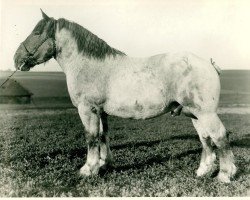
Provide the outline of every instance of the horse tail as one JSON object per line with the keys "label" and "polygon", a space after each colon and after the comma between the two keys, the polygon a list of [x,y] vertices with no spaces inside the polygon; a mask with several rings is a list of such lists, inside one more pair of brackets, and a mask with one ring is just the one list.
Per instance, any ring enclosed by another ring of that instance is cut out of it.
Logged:
{"label": "horse tail", "polygon": [[219,76],[221,74],[221,70],[219,66],[215,64],[215,63],[212,59],[211,57],[210,59],[211,63],[217,72]]}

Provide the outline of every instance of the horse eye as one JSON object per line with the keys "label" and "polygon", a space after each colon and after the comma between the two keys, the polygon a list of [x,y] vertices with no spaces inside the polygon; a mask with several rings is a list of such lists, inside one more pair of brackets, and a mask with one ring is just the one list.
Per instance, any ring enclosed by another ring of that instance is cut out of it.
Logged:
{"label": "horse eye", "polygon": [[34,35],[40,35],[40,32],[36,31],[35,33],[34,31]]}

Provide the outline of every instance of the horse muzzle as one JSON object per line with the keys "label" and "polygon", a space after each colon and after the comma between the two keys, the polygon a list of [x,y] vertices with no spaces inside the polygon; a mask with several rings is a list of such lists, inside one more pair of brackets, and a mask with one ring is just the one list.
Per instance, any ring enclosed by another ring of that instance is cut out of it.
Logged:
{"label": "horse muzzle", "polygon": [[36,60],[31,56],[30,56],[24,48],[23,45],[20,45],[16,52],[14,56],[15,67],[17,70],[24,71],[29,71],[30,69],[31,68],[35,66],[36,64]]}
{"label": "horse muzzle", "polygon": [[19,67],[20,72],[21,71],[29,71],[31,67],[30,67],[24,63]]}
{"label": "horse muzzle", "polygon": [[23,71],[29,71],[30,69],[30,68],[34,67],[35,63],[34,65],[28,62],[27,62],[23,61],[25,62],[20,62],[20,65],[19,63],[15,64],[15,68],[18,70]]}

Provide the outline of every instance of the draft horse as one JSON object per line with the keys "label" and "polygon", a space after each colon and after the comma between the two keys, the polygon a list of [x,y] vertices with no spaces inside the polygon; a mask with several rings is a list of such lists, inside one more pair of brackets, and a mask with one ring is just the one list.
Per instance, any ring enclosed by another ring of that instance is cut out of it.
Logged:
{"label": "draft horse", "polygon": [[226,136],[226,130],[217,114],[220,90],[219,68],[213,63],[198,57],[191,53],[169,53],[143,58],[133,58],[118,50],[109,46],[106,42],[96,36],[86,29],[79,25],[62,18],[57,20],[47,16],[42,10],[42,17],[29,36],[21,43],[14,56],[15,68],[23,71],[27,71],[34,66],[54,58],[59,64],[66,75],[67,85],[72,102],[77,109],[86,131],[87,151],[87,159],[85,164],[80,170],[80,175],[87,176],[98,174],[100,168],[105,168],[113,161],[109,145],[109,139],[107,129],[107,115],[119,116],[124,118],[143,119],[155,117],[170,112],[174,115],[179,115],[181,112],[190,117],[202,143],[203,148],[200,165],[197,171],[197,176],[203,176],[213,171],[216,155],[210,141],[214,143],[218,149],[218,155],[220,162],[220,170],[218,176],[219,181],[230,182],[230,178],[236,173],[233,154]]}

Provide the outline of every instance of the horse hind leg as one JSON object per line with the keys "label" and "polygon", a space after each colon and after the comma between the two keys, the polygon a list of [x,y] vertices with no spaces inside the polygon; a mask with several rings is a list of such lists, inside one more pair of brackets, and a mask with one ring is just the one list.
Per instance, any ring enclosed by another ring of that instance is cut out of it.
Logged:
{"label": "horse hind leg", "polygon": [[198,134],[203,147],[202,152],[201,158],[200,165],[197,171],[196,172],[197,176],[200,177],[205,175],[214,171],[215,167],[215,165],[214,163],[216,159],[216,157],[215,153],[211,144],[211,141],[208,135],[205,130],[206,129],[203,129],[198,119],[192,119],[193,124]]}
{"label": "horse hind leg", "polygon": [[230,148],[228,138],[227,140],[226,130],[224,126],[216,113],[205,113],[207,114],[202,114],[198,115],[198,120],[201,126],[212,140],[217,147],[218,149],[218,154],[220,162],[220,170],[218,175],[218,179],[219,181],[228,183],[230,182],[230,178],[234,176],[236,172],[236,167],[234,163],[234,156]]}

